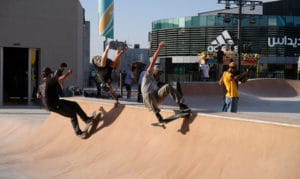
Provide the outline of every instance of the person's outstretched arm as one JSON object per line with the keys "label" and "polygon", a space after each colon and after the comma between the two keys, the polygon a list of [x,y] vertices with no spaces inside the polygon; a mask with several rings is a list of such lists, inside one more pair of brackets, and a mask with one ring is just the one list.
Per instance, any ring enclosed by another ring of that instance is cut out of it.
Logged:
{"label": "person's outstretched arm", "polygon": [[117,50],[116,56],[112,65],[112,68],[120,69],[121,63],[121,57],[125,52],[125,50]]}
{"label": "person's outstretched arm", "polygon": [[160,42],[158,47],[155,53],[154,54],[151,62],[147,69],[148,72],[152,72],[155,65],[156,61],[161,49],[165,46],[165,44],[162,40],[162,42]]}
{"label": "person's outstretched arm", "polygon": [[109,45],[107,45],[104,52],[103,51],[103,55],[101,57],[100,66],[98,67],[105,67],[106,66],[107,58],[109,50]]}
{"label": "person's outstretched arm", "polygon": [[68,78],[70,74],[71,75],[72,74],[72,70],[70,69],[69,68],[68,72],[59,77],[57,78],[59,79],[57,79],[59,83],[60,83]]}

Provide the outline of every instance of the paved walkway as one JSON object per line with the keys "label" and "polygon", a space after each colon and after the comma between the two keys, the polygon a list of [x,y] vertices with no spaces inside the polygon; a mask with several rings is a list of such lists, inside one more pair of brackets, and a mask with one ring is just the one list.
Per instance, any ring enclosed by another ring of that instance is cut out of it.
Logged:
{"label": "paved walkway", "polygon": [[50,113],[50,112],[39,106],[30,105],[26,106],[19,106],[15,105],[17,106],[1,106],[0,109],[0,119],[22,119],[27,120],[25,119],[36,120],[45,120]]}

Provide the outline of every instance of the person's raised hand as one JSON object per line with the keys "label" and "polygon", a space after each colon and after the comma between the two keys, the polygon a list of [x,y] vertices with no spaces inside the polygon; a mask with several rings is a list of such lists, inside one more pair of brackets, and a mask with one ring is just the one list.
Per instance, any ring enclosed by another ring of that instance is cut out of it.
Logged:
{"label": "person's raised hand", "polygon": [[165,42],[161,41],[159,44],[159,48],[161,48],[165,47]]}

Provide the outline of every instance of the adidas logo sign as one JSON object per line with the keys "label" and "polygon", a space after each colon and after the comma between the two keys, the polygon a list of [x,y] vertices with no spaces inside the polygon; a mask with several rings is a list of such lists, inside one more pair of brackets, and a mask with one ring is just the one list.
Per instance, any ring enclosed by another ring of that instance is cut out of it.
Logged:
{"label": "adidas logo sign", "polygon": [[234,51],[237,51],[237,46],[235,46],[234,45],[234,43],[228,31],[226,30],[225,30],[220,34],[222,35],[217,36],[216,40],[214,40],[212,41],[210,46],[207,47],[207,51],[210,52],[217,52],[217,48],[220,46],[222,47],[226,46],[231,47],[234,46],[234,48]]}

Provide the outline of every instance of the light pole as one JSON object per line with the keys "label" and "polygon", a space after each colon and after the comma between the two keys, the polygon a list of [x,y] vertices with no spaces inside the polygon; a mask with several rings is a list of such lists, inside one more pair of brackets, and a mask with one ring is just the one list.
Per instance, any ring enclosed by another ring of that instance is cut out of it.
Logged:
{"label": "light pole", "polygon": [[242,17],[243,19],[242,14],[242,0],[238,0],[238,21],[237,34],[238,40],[237,38],[238,42],[238,60],[237,64],[238,70],[240,70],[241,62],[241,41],[242,43],[241,37],[242,39],[241,33],[241,29]]}
{"label": "light pole", "polygon": [[[237,5],[238,9],[237,18],[238,23],[237,28],[237,47],[238,45],[237,60],[238,58],[237,64],[238,70],[240,70],[241,62],[241,56],[242,32],[241,34],[242,27],[241,29],[242,25],[243,14],[242,10],[243,6],[248,5],[250,10],[254,10],[256,5],[261,5],[262,1],[243,0],[242,0],[218,0],[218,3],[221,4],[225,4],[225,9],[230,9],[230,6],[234,4]],[[229,12],[228,14],[230,14]],[[227,20],[228,22],[228,19]]]}

